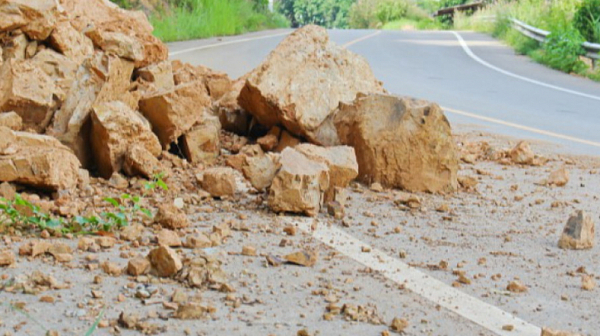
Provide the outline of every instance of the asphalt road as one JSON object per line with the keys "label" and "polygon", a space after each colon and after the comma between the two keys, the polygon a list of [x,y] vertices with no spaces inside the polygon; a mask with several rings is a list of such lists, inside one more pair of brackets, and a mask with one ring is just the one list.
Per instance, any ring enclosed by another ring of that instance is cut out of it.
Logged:
{"label": "asphalt road", "polygon": [[[460,32],[458,36],[450,32],[398,31],[383,31],[376,34],[371,30],[334,30],[329,32],[332,40],[339,44],[349,44],[350,49],[367,58],[375,74],[390,92],[435,101],[444,107],[451,122],[455,124],[467,124],[490,132],[522,138],[548,141],[559,145],[558,151],[577,154],[600,155],[600,84],[546,68],[522,56],[515,55],[514,51],[487,35],[470,32]],[[288,30],[277,30],[232,37],[174,43],[170,45],[173,58],[196,64],[200,64],[228,73],[233,79],[255,68],[285,36]],[[457,36],[464,38],[465,46],[461,45]]]}

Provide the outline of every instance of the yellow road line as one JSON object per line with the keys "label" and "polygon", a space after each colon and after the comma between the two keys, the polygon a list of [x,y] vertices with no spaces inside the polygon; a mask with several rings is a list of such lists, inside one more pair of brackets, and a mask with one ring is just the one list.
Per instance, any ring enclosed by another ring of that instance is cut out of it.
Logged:
{"label": "yellow road line", "polygon": [[346,43],[347,44],[341,45],[346,48],[347,48],[350,46],[368,39],[373,37],[381,33],[381,31],[377,31],[369,35],[356,39]]}

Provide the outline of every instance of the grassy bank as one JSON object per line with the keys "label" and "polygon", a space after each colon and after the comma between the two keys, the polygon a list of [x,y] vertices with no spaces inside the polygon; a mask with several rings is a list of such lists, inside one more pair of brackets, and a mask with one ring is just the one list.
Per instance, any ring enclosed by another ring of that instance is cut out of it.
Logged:
{"label": "grassy bank", "polygon": [[[261,0],[155,0],[151,9],[143,8],[147,13],[154,28],[154,35],[158,37],[165,42],[203,38],[215,36],[234,35],[254,31],[277,28],[289,27],[289,23],[283,15],[276,13],[270,13],[267,9],[267,1]],[[112,0],[125,8],[136,8],[140,4],[135,0]]]}
{"label": "grassy bank", "polygon": [[[591,42],[600,42],[600,0],[565,0],[548,2],[544,0],[525,0],[517,2],[501,2],[487,7],[471,16],[457,14],[454,19],[454,29],[463,30],[475,30],[489,33],[496,37],[505,41],[514,48],[518,53],[530,56],[536,61],[561,71],[587,77],[600,82],[600,69],[592,70],[589,59],[582,57],[586,51],[581,47],[581,43],[587,40]],[[516,18],[528,24],[552,32],[545,43],[540,43],[523,35],[511,27],[510,17]],[[598,14],[593,13],[594,8],[598,10]],[[588,7],[592,7],[592,12],[588,11]],[[495,16],[495,20],[488,19]]]}
{"label": "grassy bank", "polygon": [[359,0],[350,8],[348,21],[351,28],[403,29],[440,29],[441,25],[429,16],[426,10],[416,5],[413,1],[407,0]]}

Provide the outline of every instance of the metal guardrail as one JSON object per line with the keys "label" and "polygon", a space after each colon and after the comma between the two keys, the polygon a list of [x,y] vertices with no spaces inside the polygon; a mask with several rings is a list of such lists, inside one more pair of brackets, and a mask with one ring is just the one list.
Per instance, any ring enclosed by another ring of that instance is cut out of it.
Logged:
{"label": "metal guardrail", "polygon": [[481,8],[485,5],[483,1],[478,1],[480,2],[477,2],[449,7],[440,9],[432,14],[433,18],[434,17],[445,15],[449,15],[453,16],[456,11],[460,11],[473,10]]}
{"label": "metal guardrail", "polygon": [[[519,20],[512,18],[511,20],[513,27],[524,35],[536,40],[542,43],[546,41],[547,37],[552,33],[529,25]],[[582,46],[586,52],[586,56],[592,60],[592,67],[595,68],[597,61],[600,60],[600,44],[588,42],[583,42]]]}

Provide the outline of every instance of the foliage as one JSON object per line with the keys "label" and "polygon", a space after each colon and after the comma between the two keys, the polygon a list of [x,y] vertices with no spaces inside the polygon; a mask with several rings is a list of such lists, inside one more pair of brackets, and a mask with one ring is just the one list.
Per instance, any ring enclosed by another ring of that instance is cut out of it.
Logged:
{"label": "foliage", "polygon": [[4,198],[0,198],[0,225],[5,226],[7,225],[13,227],[36,227],[42,230],[49,229],[54,230],[58,230],[62,229],[64,222],[61,218],[54,218],[42,211],[40,207],[22,198],[20,194],[16,194],[13,200],[11,200]]}
{"label": "foliage", "polygon": [[578,7],[574,15],[573,22],[574,27],[576,28],[587,41],[600,43],[600,0],[584,0]]}
{"label": "foliage", "polygon": [[376,9],[376,15],[379,21],[383,24],[393,21],[398,20],[406,16],[409,8],[409,3],[404,1],[390,0],[383,0],[378,3]]}
{"label": "foliage", "polygon": [[350,10],[348,19],[350,27],[363,29],[364,28],[398,29],[404,26],[410,26],[421,29],[438,28],[437,24],[431,19],[425,10],[417,6],[411,0],[359,0],[353,4]]}
{"label": "foliage", "polygon": [[577,30],[571,29],[563,31],[552,32],[544,44],[543,49],[532,54],[535,59],[555,69],[570,73],[580,73],[584,71],[586,67],[584,63],[579,58],[580,55],[584,55],[585,51],[581,45],[583,39]]}
{"label": "foliage", "polygon": [[281,0],[279,4],[278,10],[289,19],[293,27],[298,27],[310,24],[314,24],[329,28],[349,28],[347,19],[348,13],[352,4],[355,0]]}

